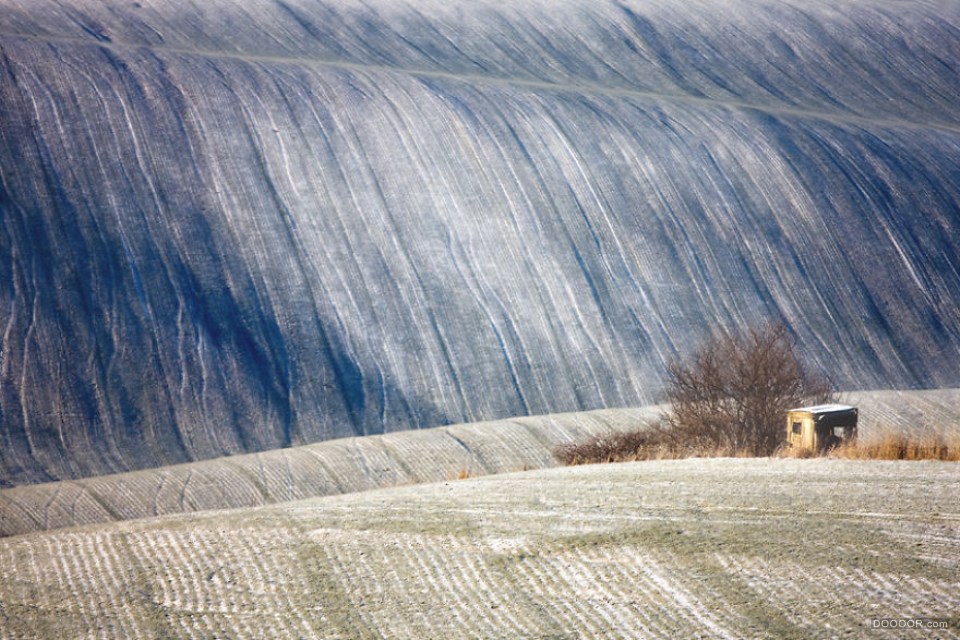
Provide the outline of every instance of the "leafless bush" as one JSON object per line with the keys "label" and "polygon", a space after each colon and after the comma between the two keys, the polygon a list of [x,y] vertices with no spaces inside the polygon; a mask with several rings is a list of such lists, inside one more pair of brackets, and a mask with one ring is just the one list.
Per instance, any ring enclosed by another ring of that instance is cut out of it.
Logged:
{"label": "leafless bush", "polygon": [[724,449],[716,447],[701,448],[681,443],[677,439],[665,437],[658,424],[651,424],[634,431],[593,437],[583,442],[561,445],[554,450],[554,454],[563,464],[572,465],[659,459],[679,459],[693,457],[746,457],[752,455],[750,451],[742,450]]}
{"label": "leafless bush", "polygon": [[596,437],[581,443],[561,446],[554,453],[565,465],[659,458],[681,458],[695,456],[764,456],[773,454],[784,441],[784,422],[786,409],[809,403],[833,402],[834,395],[829,381],[808,371],[800,362],[789,334],[783,324],[773,324],[738,335],[719,335],[703,344],[688,360],[675,360],[669,364],[665,395],[669,407],[658,421],[635,431]]}
{"label": "leafless bush", "polygon": [[558,460],[567,465],[628,461],[652,457],[653,450],[656,446],[656,434],[644,429],[607,434],[592,437],[582,442],[561,445],[556,448],[554,453]]}
{"label": "leafless bush", "polygon": [[658,429],[664,441],[697,449],[743,452],[758,456],[771,455],[784,440],[784,410],[804,404],[833,401],[831,385],[828,380],[807,370],[800,361],[793,342],[783,324],[774,324],[751,330],[741,335],[719,335],[703,344],[688,360],[676,360],[669,364],[665,395],[670,407],[664,415]]}

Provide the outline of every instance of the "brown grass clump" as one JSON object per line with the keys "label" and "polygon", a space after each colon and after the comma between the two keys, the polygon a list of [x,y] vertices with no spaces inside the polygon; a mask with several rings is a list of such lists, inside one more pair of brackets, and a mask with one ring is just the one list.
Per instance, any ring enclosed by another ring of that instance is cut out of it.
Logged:
{"label": "brown grass clump", "polygon": [[820,454],[814,450],[788,446],[784,445],[775,452],[775,457],[784,458],[807,459],[816,457]]}
{"label": "brown grass clump", "polygon": [[857,442],[847,443],[829,451],[827,455],[834,458],[853,459],[902,460],[925,460],[960,461],[960,441],[948,441],[939,436],[911,437],[905,435],[889,434],[881,440],[874,442]]}
{"label": "brown grass clump", "polygon": [[465,466],[461,466],[459,470],[454,474],[448,474],[446,479],[449,481],[456,480],[464,480],[476,477],[483,474],[476,472],[473,468],[469,468]]}

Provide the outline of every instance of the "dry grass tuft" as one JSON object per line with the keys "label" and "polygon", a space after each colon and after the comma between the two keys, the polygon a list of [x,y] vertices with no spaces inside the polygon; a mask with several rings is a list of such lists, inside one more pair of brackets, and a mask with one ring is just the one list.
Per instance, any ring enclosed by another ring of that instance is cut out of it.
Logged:
{"label": "dry grass tuft", "polygon": [[818,456],[817,452],[809,449],[804,449],[785,445],[776,451],[775,457],[784,458],[806,459],[813,458]]}
{"label": "dry grass tuft", "polygon": [[858,442],[848,443],[831,450],[828,457],[848,459],[907,460],[925,460],[960,461],[960,441],[948,441],[939,436],[913,437],[891,434],[876,442]]}

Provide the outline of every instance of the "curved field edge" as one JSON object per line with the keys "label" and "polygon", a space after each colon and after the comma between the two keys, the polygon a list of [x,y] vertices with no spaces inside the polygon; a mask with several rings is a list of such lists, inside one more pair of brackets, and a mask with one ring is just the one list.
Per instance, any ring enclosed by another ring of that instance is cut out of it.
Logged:
{"label": "curved field edge", "polygon": [[[73,526],[214,509],[239,508],[402,485],[556,466],[553,450],[559,444],[581,441],[604,433],[634,429],[658,414],[658,406],[519,418],[323,442],[312,445],[128,473],[22,487],[0,491],[0,537]],[[947,439],[960,437],[960,389],[927,391],[881,391],[850,393],[845,399],[861,407],[861,440],[880,440],[892,432],[914,436],[933,434]]]}
{"label": "curved field edge", "polygon": [[883,617],[955,618],[936,637],[956,638],[960,597],[960,475],[956,463],[770,459],[692,459],[549,469],[308,500],[251,509],[184,515],[0,539],[0,639],[35,637],[52,631],[77,637],[100,633],[127,637],[482,638],[721,638],[898,637],[899,630],[873,630],[870,620]]}
{"label": "curved field edge", "polygon": [[556,446],[612,431],[634,428],[656,415],[656,407],[547,415],[326,441],[310,445],[133,472],[12,488],[0,491],[0,536],[88,524],[204,510],[249,507],[320,496],[352,493],[377,488],[547,467],[558,464],[552,453]]}
{"label": "curved field edge", "polygon": [[650,404],[669,358],[689,351],[713,331],[733,331],[769,320],[787,323],[805,360],[847,388],[960,387],[960,118],[960,19],[928,2],[800,0],[529,0],[505,4],[498,0],[229,0],[0,0],[0,443],[0,485],[6,487],[150,468],[358,435],[539,414]]}

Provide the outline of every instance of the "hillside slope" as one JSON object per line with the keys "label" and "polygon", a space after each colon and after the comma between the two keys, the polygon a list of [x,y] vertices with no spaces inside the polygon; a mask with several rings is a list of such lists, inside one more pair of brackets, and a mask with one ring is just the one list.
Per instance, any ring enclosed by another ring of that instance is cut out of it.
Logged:
{"label": "hillside slope", "polygon": [[553,449],[560,444],[581,441],[593,436],[636,428],[657,413],[655,408],[610,410],[532,417],[327,441],[298,447],[84,479],[32,485],[0,490],[0,537],[41,530],[194,511],[246,507],[409,484],[442,481],[463,477],[556,466]]}
{"label": "hillside slope", "polygon": [[0,539],[0,639],[44,637],[191,638],[195,637],[452,639],[471,638],[772,638],[904,638],[904,630],[873,629],[872,618],[952,618],[952,628],[911,632],[942,638],[960,638],[960,511],[956,500],[960,487],[956,463],[714,459],[638,463],[543,470],[297,502],[251,510],[223,511]]}
{"label": "hillside slope", "polygon": [[[659,415],[659,407],[649,407],[530,417],[330,441],[298,447],[98,477],[25,486],[0,491],[0,537],[73,526],[214,509],[241,508],[402,485],[556,466],[553,450],[560,444],[583,441],[595,435],[634,429]],[[951,442],[960,442],[960,389],[918,392],[875,392],[852,394],[848,399],[860,408],[860,440],[869,443],[893,433],[921,438],[935,435]]]}
{"label": "hillside slope", "polygon": [[803,354],[847,389],[960,387],[960,113],[960,16],[928,2],[794,0],[497,2],[493,1],[225,0],[0,0],[0,486],[125,471],[351,436],[525,415],[649,404],[666,361],[713,331],[782,318],[796,335]]}

